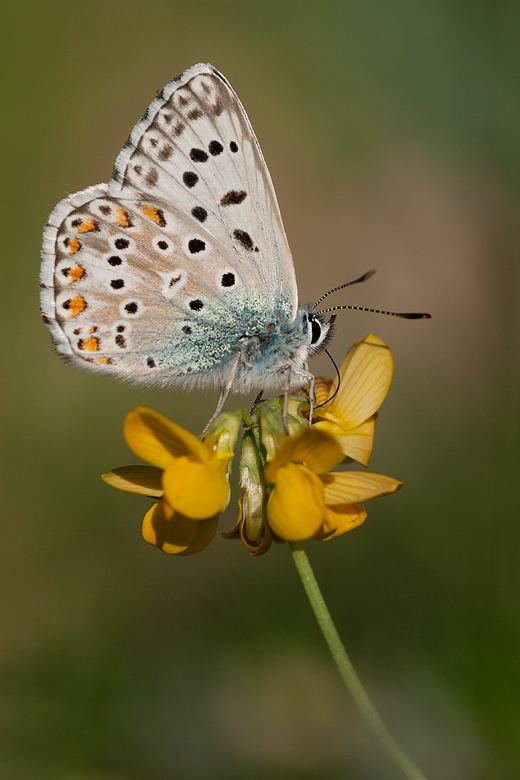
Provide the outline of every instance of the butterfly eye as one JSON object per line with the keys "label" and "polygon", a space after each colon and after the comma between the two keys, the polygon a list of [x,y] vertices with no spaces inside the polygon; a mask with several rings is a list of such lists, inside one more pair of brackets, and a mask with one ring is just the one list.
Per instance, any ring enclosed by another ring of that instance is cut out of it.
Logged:
{"label": "butterfly eye", "polygon": [[320,322],[316,319],[310,319],[311,329],[311,344],[316,344],[320,339],[322,335],[322,327]]}

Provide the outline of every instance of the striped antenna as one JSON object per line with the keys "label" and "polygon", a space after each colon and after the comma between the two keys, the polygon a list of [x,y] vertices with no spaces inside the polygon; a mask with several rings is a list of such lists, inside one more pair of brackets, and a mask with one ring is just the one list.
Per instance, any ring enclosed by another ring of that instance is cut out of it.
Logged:
{"label": "striped antenna", "polygon": [[330,308],[316,312],[318,314],[323,314],[334,311],[347,309],[364,311],[373,313],[377,313],[392,316],[409,319],[427,319],[431,318],[431,315],[427,313],[401,313],[357,306],[344,305]]}
{"label": "striped antenna", "polygon": [[364,282],[375,274],[375,270],[370,270],[363,275],[359,278],[355,280],[332,289],[326,293],[314,304],[314,308],[318,305],[327,297],[333,293],[340,290],[358,283]]}

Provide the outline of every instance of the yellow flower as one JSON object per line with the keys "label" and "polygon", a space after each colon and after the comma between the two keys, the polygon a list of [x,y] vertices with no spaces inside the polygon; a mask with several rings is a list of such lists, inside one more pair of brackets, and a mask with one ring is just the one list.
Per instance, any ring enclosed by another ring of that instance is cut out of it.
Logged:
{"label": "yellow flower", "polygon": [[239,424],[236,413],[223,414],[220,426],[213,426],[210,435],[202,442],[196,437],[155,410],[144,407],[136,407],[125,418],[124,435],[129,446],[135,454],[154,466],[133,466],[116,469],[101,477],[109,484],[119,489],[160,499],[147,513],[143,522],[143,535],[146,541],[171,554],[191,555],[205,548],[215,536],[219,516],[229,502],[228,468]]}
{"label": "yellow flower", "polygon": [[285,439],[275,457],[265,470],[266,478],[273,486],[267,505],[267,520],[272,531],[281,538],[293,541],[300,541],[311,538],[321,541],[337,536],[361,524],[367,515],[361,501],[393,493],[401,487],[403,483],[384,475],[359,472],[340,472],[326,473],[344,459],[343,452],[335,437],[314,427],[299,430],[296,435]]}
{"label": "yellow flower", "polygon": [[367,466],[372,451],[375,423],[377,419],[377,411],[387,394],[393,377],[393,357],[386,344],[378,338],[370,334],[362,340],[355,343],[349,351],[340,368],[340,379],[338,391],[338,377],[333,383],[328,396],[331,400],[325,406],[315,410],[314,419],[314,427],[333,436],[341,448],[345,457]]}
{"label": "yellow flower", "polygon": [[228,504],[230,492],[228,478],[234,447],[242,421],[246,424],[240,463],[241,496],[237,526],[223,535],[227,538],[240,538],[252,556],[265,553],[273,541],[316,539],[321,541],[335,537],[361,524],[367,516],[362,501],[396,492],[403,483],[383,475],[356,471],[330,472],[335,466],[356,460],[366,467],[371,453],[377,410],[387,394],[393,374],[393,361],[389,348],[371,334],[354,344],[341,366],[339,378],[330,386],[330,380],[318,379],[316,384],[319,401],[326,405],[315,409],[313,425],[309,426],[302,413],[305,407],[300,396],[263,401],[249,414],[243,409],[220,413],[203,442],[153,409],[138,406],[125,418],[124,435],[134,453],[153,465],[118,468],[102,477],[115,488],[155,498],[157,502],[147,513],[143,522],[143,535],[146,541],[171,554],[191,555],[205,548],[214,537],[219,516]]}

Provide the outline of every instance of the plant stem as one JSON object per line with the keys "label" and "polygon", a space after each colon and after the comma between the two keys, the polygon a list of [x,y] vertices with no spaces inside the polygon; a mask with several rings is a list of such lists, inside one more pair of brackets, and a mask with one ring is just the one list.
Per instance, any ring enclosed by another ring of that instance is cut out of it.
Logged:
{"label": "plant stem", "polygon": [[343,680],[353,698],[355,703],[381,744],[388,752],[408,780],[426,780],[426,777],[395,741],[384,723],[362,684],[348,656],[326,604],[307,556],[300,542],[289,542],[290,547],[295,564],[319,626]]}

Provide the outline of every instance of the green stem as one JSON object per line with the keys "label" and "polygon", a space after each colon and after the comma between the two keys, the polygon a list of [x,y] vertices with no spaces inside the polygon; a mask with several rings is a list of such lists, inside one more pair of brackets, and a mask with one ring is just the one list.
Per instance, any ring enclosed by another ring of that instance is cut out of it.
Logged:
{"label": "green stem", "polygon": [[426,777],[394,740],[369,697],[362,684],[347,654],[323,597],[306,554],[300,542],[289,542],[294,561],[317,621],[342,678],[353,698],[355,703],[381,744],[388,752],[408,780],[426,780]]}

